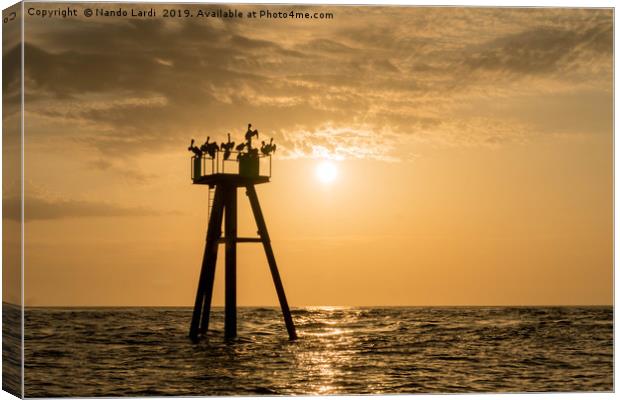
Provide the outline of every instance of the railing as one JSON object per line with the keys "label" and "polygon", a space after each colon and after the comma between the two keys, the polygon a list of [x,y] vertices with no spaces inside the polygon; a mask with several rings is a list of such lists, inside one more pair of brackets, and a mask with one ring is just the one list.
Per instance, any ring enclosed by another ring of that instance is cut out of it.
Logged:
{"label": "railing", "polygon": [[190,164],[190,176],[193,181],[203,176],[218,174],[235,174],[261,176],[266,176],[271,177],[271,155],[267,155],[260,153],[257,155],[251,155],[247,152],[231,151],[228,158],[224,159],[224,151],[218,150],[213,158],[206,153],[199,157],[195,155],[191,157]]}

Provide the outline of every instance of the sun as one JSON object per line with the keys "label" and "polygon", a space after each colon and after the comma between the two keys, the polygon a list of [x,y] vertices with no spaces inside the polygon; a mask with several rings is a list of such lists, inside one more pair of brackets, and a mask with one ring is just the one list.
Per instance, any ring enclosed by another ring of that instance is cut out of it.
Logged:
{"label": "sun", "polygon": [[316,166],[315,173],[317,178],[320,182],[325,184],[329,184],[335,181],[338,175],[338,170],[336,166],[333,162],[329,161],[323,161]]}

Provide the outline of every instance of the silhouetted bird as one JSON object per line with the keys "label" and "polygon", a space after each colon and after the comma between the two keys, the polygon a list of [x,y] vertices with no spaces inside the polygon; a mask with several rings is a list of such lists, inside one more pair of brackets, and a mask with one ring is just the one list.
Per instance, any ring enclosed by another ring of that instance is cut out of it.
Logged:
{"label": "silhouetted bird", "polygon": [[241,159],[244,155],[242,152],[246,146],[248,144],[246,143],[241,143],[235,147],[236,151],[238,152],[236,158],[237,160]]}
{"label": "silhouetted bird", "polygon": [[230,137],[230,132],[226,135],[228,136],[228,140],[226,143],[222,142],[221,144],[221,148],[224,152],[224,160],[226,160],[230,157],[231,153],[231,150],[234,148],[235,142],[231,142]]}
{"label": "silhouetted bird", "polygon": [[200,150],[203,152],[206,152],[207,150],[207,145],[210,139],[210,136],[208,136],[206,142],[204,143],[200,146]]}
{"label": "silhouetted bird", "polygon": [[210,136],[208,136],[206,142],[201,146],[200,150],[207,153],[211,158],[215,158],[216,153],[219,149],[219,147],[216,142],[209,142],[210,140]]}
{"label": "silhouetted bird", "polygon": [[255,135],[258,139],[258,130],[251,130],[252,125],[250,124],[248,124],[248,129],[245,135],[245,138],[247,142],[248,146],[249,149],[253,148],[252,147],[251,143],[253,135],[254,137]]}
{"label": "silhouetted bird", "polygon": [[269,155],[276,150],[276,146],[277,145],[273,144],[273,139],[272,137],[269,144],[265,144],[265,141],[262,141],[261,152],[265,155]]}
{"label": "silhouetted bird", "polygon": [[199,148],[196,146],[194,146],[195,141],[192,137],[190,145],[188,148],[188,150],[193,152],[197,157],[201,157],[203,153],[200,148]]}
{"label": "silhouetted bird", "polygon": [[272,153],[276,151],[276,144],[273,144],[273,138],[271,138],[270,141],[269,145],[267,146],[270,153]]}

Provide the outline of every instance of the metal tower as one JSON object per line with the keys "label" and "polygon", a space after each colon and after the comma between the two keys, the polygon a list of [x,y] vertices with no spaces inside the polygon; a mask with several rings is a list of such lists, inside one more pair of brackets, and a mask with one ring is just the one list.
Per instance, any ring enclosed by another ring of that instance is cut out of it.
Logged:
{"label": "metal tower", "polygon": [[[209,204],[211,200],[211,193],[214,189],[213,200],[209,216],[205,247],[189,334],[192,341],[198,341],[201,336],[206,334],[208,328],[218,249],[220,244],[225,244],[225,338],[233,338],[237,336],[237,321],[236,310],[237,288],[236,256],[238,243],[262,243],[264,248],[290,340],[297,339],[296,332],[276,262],[267,228],[254,185],[270,182],[271,172],[271,153],[275,148],[275,144],[263,145],[260,150],[252,147],[252,136],[258,136],[258,131],[251,131],[249,124],[245,142],[236,147],[238,151],[233,151],[234,142],[230,142],[230,135],[227,143],[218,144],[207,142],[200,147],[195,147],[193,139],[189,149],[194,152],[191,163],[191,175],[193,184],[209,186]],[[237,237],[237,192],[238,188],[245,188],[258,229],[258,237],[254,238]],[[268,163],[268,175],[260,175],[261,163]],[[225,172],[226,166],[233,163],[237,165],[232,167],[232,172]],[[222,238],[222,225],[224,221],[224,234]]]}

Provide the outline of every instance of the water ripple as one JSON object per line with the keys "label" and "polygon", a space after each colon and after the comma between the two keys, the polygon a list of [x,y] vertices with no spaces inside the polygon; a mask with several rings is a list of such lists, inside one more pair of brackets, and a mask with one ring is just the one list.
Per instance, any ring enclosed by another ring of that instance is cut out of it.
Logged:
{"label": "water ripple", "polygon": [[189,343],[186,330],[191,316],[191,309],[133,308],[129,309],[27,309],[25,346],[26,362],[25,388],[27,397],[109,396],[342,394],[585,391],[613,391],[613,312],[611,307],[577,308],[315,308],[293,310],[300,340],[288,342],[280,312],[274,308],[243,308],[239,310],[239,338],[231,342],[223,340],[223,310],[213,311],[210,335],[198,345]]}

